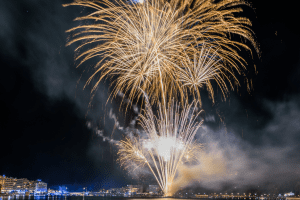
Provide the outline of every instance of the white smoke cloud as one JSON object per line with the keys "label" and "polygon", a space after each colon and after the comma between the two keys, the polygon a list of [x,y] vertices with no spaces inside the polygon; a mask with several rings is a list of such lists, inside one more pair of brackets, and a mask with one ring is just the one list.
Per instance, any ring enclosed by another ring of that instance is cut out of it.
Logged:
{"label": "white smoke cloud", "polygon": [[[258,144],[245,140],[241,137],[239,133],[227,132],[225,127],[216,131],[207,126],[203,125],[203,129],[198,131],[198,141],[203,142],[205,154],[211,158],[213,162],[208,162],[204,159],[202,163],[197,166],[198,174],[193,176],[187,186],[196,181],[199,186],[212,189],[221,189],[223,184],[230,184],[239,189],[254,185],[258,186],[262,185],[267,188],[269,183],[276,183],[279,185],[286,185],[294,183],[300,178],[300,158],[299,160],[300,153],[298,144],[300,129],[299,123],[300,111],[299,107],[294,100],[286,103],[277,103],[265,102],[272,113],[274,117],[260,132],[256,139]],[[220,157],[222,163],[219,169],[224,168],[224,173],[220,173],[216,171],[217,176],[205,176],[215,172],[208,171],[204,173],[202,169],[210,166],[214,162],[220,162]]]}
{"label": "white smoke cloud", "polygon": [[205,121],[208,122],[215,122],[216,120],[215,121],[215,116],[213,115],[208,115],[205,117]]}

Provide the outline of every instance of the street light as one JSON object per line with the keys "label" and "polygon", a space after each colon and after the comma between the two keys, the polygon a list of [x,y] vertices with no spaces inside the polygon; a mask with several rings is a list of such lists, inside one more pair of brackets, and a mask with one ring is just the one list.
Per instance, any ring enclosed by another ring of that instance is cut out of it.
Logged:
{"label": "street light", "polygon": [[84,196],[84,191],[86,188],[84,186],[83,191],[83,198]]}

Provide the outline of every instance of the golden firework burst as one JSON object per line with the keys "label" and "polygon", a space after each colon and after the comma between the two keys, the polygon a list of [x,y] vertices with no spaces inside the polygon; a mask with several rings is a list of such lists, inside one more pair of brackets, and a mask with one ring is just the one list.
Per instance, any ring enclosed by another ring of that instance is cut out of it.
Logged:
{"label": "golden firework burst", "polygon": [[[209,0],[172,0],[168,1],[158,0],[145,0],[140,3],[120,0],[113,1],[105,0],[78,0],[72,3],[63,6],[76,5],[88,7],[96,10],[85,16],[76,18],[75,20],[89,20],[93,23],[78,26],[66,31],[74,33],[71,41],[67,45],[82,41],[81,45],[76,48],[78,55],[75,60],[80,60],[78,66],[90,59],[95,57],[99,60],[94,67],[94,72],[85,84],[91,83],[92,79],[96,79],[92,92],[96,90],[100,82],[107,78],[111,78],[113,83],[112,98],[120,92],[124,93],[132,100],[139,100],[144,90],[149,96],[151,104],[161,102],[166,105],[173,97],[179,98],[183,103],[190,93],[200,101],[200,88],[206,87],[214,102],[214,92],[210,80],[215,80],[222,91],[224,98],[231,87],[232,90],[235,85],[240,85],[234,73],[240,74],[246,67],[246,61],[237,53],[242,48],[251,51],[250,47],[241,42],[230,40],[230,35],[237,35],[249,41],[258,53],[258,48],[250,28],[251,24],[249,19],[242,17],[235,17],[234,14],[243,11],[239,6],[248,4],[241,0],[223,0],[218,3],[214,3]],[[89,49],[91,44],[97,45]],[[226,82],[230,83],[228,88]]]}
{"label": "golden firework burst", "polygon": [[[78,53],[75,59],[79,62],[78,66],[93,58],[99,59],[94,66],[94,71],[87,81],[85,86],[96,80],[91,92],[95,92],[101,81],[110,78],[112,82],[112,99],[119,93],[129,98],[131,102],[135,102],[142,98],[145,103],[146,107],[140,116],[140,124],[145,134],[138,137],[127,137],[119,142],[119,162],[124,166],[134,163],[138,166],[148,166],[164,193],[169,194],[179,165],[192,159],[197,160],[197,154],[202,146],[194,141],[194,137],[202,122],[197,120],[199,113],[194,115],[196,107],[201,104],[200,90],[205,87],[214,103],[214,93],[212,81],[216,82],[225,99],[229,90],[240,85],[236,75],[246,70],[246,61],[239,54],[240,49],[245,49],[253,53],[249,46],[239,41],[231,40],[231,36],[238,36],[249,41],[258,54],[259,50],[254,38],[254,34],[250,28],[251,24],[250,20],[244,17],[235,17],[237,13],[242,12],[241,5],[249,5],[241,0],[222,0],[216,4],[209,0],[144,0],[139,2],[119,0],[77,0],[73,3],[67,4],[63,6],[77,5],[91,8],[95,10],[86,16],[76,18],[75,20],[92,22],[72,28],[66,32],[73,33],[72,38],[66,45],[70,45],[76,42],[83,42],[74,50]],[[157,118],[150,107],[155,104],[159,106]],[[198,101],[188,105],[190,96]],[[179,100],[182,104],[176,104],[174,100]]]}
{"label": "golden firework burst", "polygon": [[198,117],[201,112],[196,112],[197,103],[187,104],[184,105],[182,110],[180,110],[180,106],[173,101],[169,105],[165,112],[163,107],[159,103],[159,113],[157,118],[152,111],[150,104],[146,100],[146,108],[139,118],[139,124],[143,127],[144,133],[141,137],[127,137],[118,144],[119,148],[118,153],[119,157],[118,161],[127,169],[133,165],[140,167],[148,166],[165,195],[170,195],[170,191],[172,190],[172,184],[179,166],[185,163],[191,163],[197,161],[197,156],[200,151],[202,146],[193,139],[198,129],[202,125],[202,120],[198,120]]}

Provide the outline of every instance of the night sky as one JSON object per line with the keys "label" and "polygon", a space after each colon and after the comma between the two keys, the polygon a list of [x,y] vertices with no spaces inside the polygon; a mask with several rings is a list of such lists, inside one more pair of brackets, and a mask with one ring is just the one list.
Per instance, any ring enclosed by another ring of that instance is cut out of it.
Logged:
{"label": "night sky", "polygon": [[[74,60],[74,50],[78,44],[65,47],[68,35],[65,31],[80,24],[72,20],[91,11],[77,6],[65,7],[61,4],[73,2],[69,0],[37,0],[15,1],[3,0],[0,5],[0,60],[1,64],[0,81],[1,86],[0,157],[0,173],[10,177],[25,178],[32,180],[40,179],[48,183],[48,187],[53,188],[63,184],[72,190],[82,190],[83,186],[95,191],[100,188],[121,187],[127,184],[144,183],[156,184],[150,179],[136,179],[131,172],[127,172],[121,169],[116,161],[116,148],[95,133],[95,128],[102,130],[104,135],[117,140],[122,137],[122,132],[117,129],[110,113],[116,114],[121,127],[126,127],[136,115],[132,108],[127,114],[119,110],[120,99],[107,102],[110,90],[109,81],[102,83],[91,102],[90,86],[83,90],[85,82],[91,74],[88,70],[94,62],[88,62],[77,69]],[[277,187],[279,192],[287,192],[299,190],[300,186],[300,100],[300,34],[298,30],[299,11],[297,5],[269,0],[251,0],[253,9],[245,7],[244,16],[250,18],[261,52],[260,58],[254,54],[252,59],[249,53],[241,52],[248,62],[249,76],[253,82],[253,90],[248,93],[242,77],[238,77],[242,85],[239,90],[231,91],[225,102],[219,91],[214,106],[204,93],[203,103],[205,112],[205,122],[202,129],[198,131],[196,139],[206,145],[206,151],[225,158],[227,169],[235,175],[199,180],[196,185],[200,188],[222,190],[235,187],[236,190],[257,189],[273,192]],[[86,126],[88,122],[92,123],[91,127]],[[255,74],[254,64],[257,70]]]}

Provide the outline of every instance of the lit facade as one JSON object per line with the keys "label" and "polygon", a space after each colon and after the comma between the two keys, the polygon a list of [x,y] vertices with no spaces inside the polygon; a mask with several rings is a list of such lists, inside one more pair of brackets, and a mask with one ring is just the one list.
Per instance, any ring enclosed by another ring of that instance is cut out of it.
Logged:
{"label": "lit facade", "polygon": [[28,192],[28,191],[30,184],[32,181],[27,180],[29,179],[23,178],[21,179],[17,179],[16,182],[14,189],[14,191],[16,191],[18,193],[24,193]]}
{"label": "lit facade", "polygon": [[0,177],[1,193],[12,193],[25,194],[26,192],[35,194],[39,195],[43,195],[47,194],[47,183],[42,182],[41,180],[33,181],[29,181],[28,179],[24,178],[19,179],[10,177],[7,177],[4,175]]}
{"label": "lit facade", "polygon": [[292,192],[288,192],[290,193],[285,193],[284,196],[287,197],[293,196],[296,195]]}
{"label": "lit facade", "polygon": [[2,187],[1,188],[1,192],[4,193],[11,193],[13,190],[14,192],[14,190],[17,180],[16,178],[7,177],[4,175],[0,177],[0,182]]}
{"label": "lit facade", "polygon": [[152,196],[154,194],[155,195],[159,194],[160,188],[158,185],[149,185],[149,192]]}
{"label": "lit facade", "polygon": [[34,182],[35,192],[35,194],[42,195],[46,195],[47,193],[47,183],[40,181],[42,180],[38,180]]}

